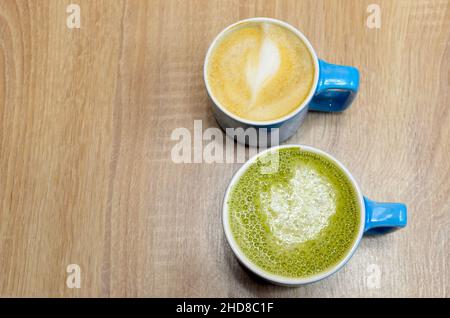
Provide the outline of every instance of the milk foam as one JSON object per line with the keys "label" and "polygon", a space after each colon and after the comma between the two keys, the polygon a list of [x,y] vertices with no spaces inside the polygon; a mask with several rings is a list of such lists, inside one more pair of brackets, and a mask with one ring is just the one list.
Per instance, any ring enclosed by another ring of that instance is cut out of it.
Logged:
{"label": "milk foam", "polygon": [[223,36],[211,53],[207,67],[207,78],[211,93],[222,106],[232,113],[243,118],[258,121],[267,121],[283,117],[297,109],[310,93],[313,84],[315,72],[314,60],[305,43],[293,32],[277,24],[256,22],[242,24],[230,29],[229,33]]}
{"label": "milk foam", "polygon": [[328,180],[313,169],[308,167],[299,167],[287,186],[272,186],[269,192],[261,192],[260,197],[261,205],[263,210],[266,215],[268,224],[271,232],[281,245],[287,246],[305,242],[313,239],[328,225],[330,217],[336,212],[336,194],[333,186]]}
{"label": "milk foam", "polygon": [[247,62],[246,78],[252,92],[252,104],[255,101],[259,91],[263,86],[265,82],[279,70],[280,62],[281,62],[279,49],[276,43],[267,36],[267,31],[268,25],[264,24],[264,36],[256,61],[254,55],[249,55]]}

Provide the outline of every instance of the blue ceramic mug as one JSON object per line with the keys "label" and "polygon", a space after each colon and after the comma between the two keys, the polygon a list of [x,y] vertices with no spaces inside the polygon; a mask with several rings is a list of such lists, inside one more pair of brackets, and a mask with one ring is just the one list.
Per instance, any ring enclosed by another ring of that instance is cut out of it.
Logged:
{"label": "blue ceramic mug", "polygon": [[[359,73],[357,69],[350,66],[334,65],[318,59],[317,55],[307,38],[296,28],[284,22],[270,18],[252,18],[237,22],[224,29],[213,41],[209,48],[205,58],[204,67],[204,79],[208,94],[212,102],[213,113],[220,126],[228,133],[227,128],[254,128],[258,131],[259,128],[265,128],[268,133],[268,140],[270,140],[270,134],[275,128],[279,134],[278,143],[282,142],[294,135],[302,123],[306,115],[308,110],[327,112],[340,112],[346,109],[354,99],[358,91],[359,83]],[[315,73],[312,87],[306,99],[289,114],[279,119],[267,121],[253,121],[242,118],[232,113],[220,104],[212,93],[208,82],[207,71],[210,56],[216,45],[229,30],[239,24],[249,22],[265,22],[277,24],[291,31],[299,37],[306,45],[314,61]],[[237,138],[238,142],[245,143],[255,147],[259,144],[256,140],[249,140]],[[233,138],[237,136],[230,136]]]}
{"label": "blue ceramic mug", "polygon": [[[273,147],[259,153],[245,163],[234,175],[225,193],[222,210],[222,218],[225,235],[228,242],[232,250],[240,262],[242,264],[255,274],[277,285],[290,286],[297,286],[315,282],[323,279],[333,274],[343,267],[350,259],[356,250],[363,236],[386,232],[405,227],[407,223],[407,206],[401,203],[394,203],[376,202],[371,200],[364,196],[356,180],[345,166],[333,156],[321,150],[309,146],[299,145],[283,145],[281,146]],[[343,171],[352,184],[355,190],[359,204],[359,210],[360,216],[357,236],[347,254],[336,264],[327,270],[323,272],[304,278],[291,278],[272,274],[263,270],[254,264],[241,250],[233,236],[229,220],[229,211],[228,204],[231,191],[236,183],[252,164],[256,162],[259,158],[268,152],[276,151],[281,148],[293,148],[293,147],[317,154],[320,156],[327,158]]]}

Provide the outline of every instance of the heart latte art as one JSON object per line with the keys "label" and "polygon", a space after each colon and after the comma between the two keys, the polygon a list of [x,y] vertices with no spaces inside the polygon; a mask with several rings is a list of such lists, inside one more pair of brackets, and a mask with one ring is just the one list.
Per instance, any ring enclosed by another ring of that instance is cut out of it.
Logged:
{"label": "heart latte art", "polygon": [[[360,206],[357,192],[351,181],[340,167],[330,159],[305,149],[293,146],[280,148],[274,152],[264,154],[265,159],[255,161],[248,166],[233,186],[226,198],[228,218],[232,235],[240,251],[253,265],[266,272],[284,277],[303,278],[325,272],[343,260],[351,249],[358,235],[360,226]],[[277,159],[278,170],[270,174],[265,173],[263,169],[267,162],[272,162]]]}
{"label": "heart latte art", "polygon": [[233,27],[221,38],[213,49],[207,67],[207,78],[212,94],[222,106],[232,113],[242,118],[257,121],[266,121],[278,119],[294,111],[307,98],[313,84],[315,71],[313,58],[305,44],[296,34],[282,26],[267,22],[246,22]]}

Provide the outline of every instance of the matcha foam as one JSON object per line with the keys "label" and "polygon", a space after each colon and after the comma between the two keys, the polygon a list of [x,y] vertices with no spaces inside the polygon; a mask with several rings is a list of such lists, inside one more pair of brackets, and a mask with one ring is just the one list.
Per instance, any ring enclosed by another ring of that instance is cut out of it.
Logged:
{"label": "matcha foam", "polygon": [[[278,149],[279,168],[275,173],[269,174],[260,173],[264,163],[258,160],[249,166],[233,187],[228,198],[229,218],[232,233],[238,246],[251,262],[266,272],[286,277],[297,278],[304,278],[327,270],[345,257],[356,239],[359,227],[360,217],[358,197],[351,182],[342,170],[327,158],[296,147]],[[274,154],[268,153],[264,156],[271,156]]]}

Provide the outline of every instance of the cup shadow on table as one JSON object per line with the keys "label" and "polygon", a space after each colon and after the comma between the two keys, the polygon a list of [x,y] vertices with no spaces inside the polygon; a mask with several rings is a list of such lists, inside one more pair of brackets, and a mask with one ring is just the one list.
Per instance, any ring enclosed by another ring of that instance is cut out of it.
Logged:
{"label": "cup shadow on table", "polygon": [[[310,111],[310,114],[305,119],[298,131],[286,140],[280,143],[280,145],[287,144],[305,144],[302,140],[301,135],[310,135],[315,126],[317,126],[316,122],[323,122],[324,118],[321,117],[339,117],[343,115],[342,113],[337,113]],[[212,103],[208,101],[209,110],[205,118],[203,118],[205,124],[205,128],[217,128],[221,130],[223,134],[223,144],[225,145],[226,140],[231,138],[225,132],[221,127],[211,111]],[[242,146],[242,144],[239,144],[236,139],[234,142],[237,146]],[[245,147],[246,149],[253,148],[246,145]],[[314,144],[306,143],[307,144],[314,147]]]}
{"label": "cup shadow on table", "polygon": [[[224,251],[223,255],[225,256],[228,269],[232,272],[234,278],[239,284],[250,291],[254,291],[254,283],[260,287],[259,291],[286,291],[306,288],[310,289],[315,287],[319,287],[319,285],[322,281],[301,286],[293,287],[282,286],[273,284],[257,275],[240,262],[226,242],[226,238],[224,236],[223,243],[223,249]],[[396,230],[392,230],[390,231],[383,231],[375,233],[368,233],[363,236],[362,240],[366,241],[366,248],[370,248],[371,245],[379,243],[380,236],[388,235],[396,232]],[[384,245],[393,243],[388,240],[384,242]]]}
{"label": "cup shadow on table", "polygon": [[[242,264],[233,253],[231,249],[228,245],[224,237],[223,245],[225,261],[229,271],[231,272],[234,283],[238,285],[252,296],[261,297],[290,297],[298,293],[298,292],[303,293],[307,290],[309,290],[308,294],[311,293],[311,289],[320,288],[319,283],[315,283],[301,286],[296,286],[292,287],[286,286],[276,285],[262,278],[254,273]],[[237,297],[233,293],[230,297]],[[237,290],[236,293],[240,293]]]}

